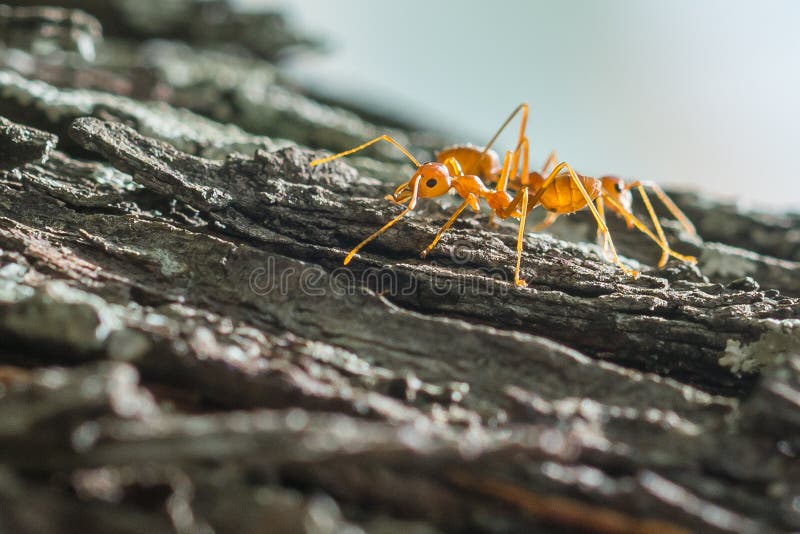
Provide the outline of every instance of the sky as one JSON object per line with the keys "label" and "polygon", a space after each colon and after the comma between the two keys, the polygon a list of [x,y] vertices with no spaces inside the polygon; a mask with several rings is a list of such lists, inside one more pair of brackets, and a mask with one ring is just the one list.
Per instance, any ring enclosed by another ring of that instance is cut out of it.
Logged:
{"label": "sky", "polygon": [[[746,207],[776,207],[800,210],[800,169],[796,162],[800,146],[800,2],[792,0],[680,0],[665,2],[650,0],[563,1],[497,0],[492,2],[417,0],[386,2],[371,0],[237,0],[248,7],[283,10],[298,29],[326,42],[327,52],[300,55],[284,65],[289,77],[325,93],[368,103],[381,110],[451,134],[455,140],[483,144],[515,106],[524,101],[533,106],[529,127],[534,162],[542,162],[551,149],[586,175],[612,174],[707,192],[741,202]],[[503,150],[515,140],[513,131],[500,139]]]}

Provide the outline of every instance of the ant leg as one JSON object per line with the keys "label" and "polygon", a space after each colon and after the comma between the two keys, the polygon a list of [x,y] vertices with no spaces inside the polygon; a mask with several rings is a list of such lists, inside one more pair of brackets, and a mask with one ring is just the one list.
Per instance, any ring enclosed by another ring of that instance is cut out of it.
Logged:
{"label": "ant leg", "polygon": [[593,201],[584,187],[574,170],[565,162],[561,162],[552,170],[541,186],[531,200],[529,204],[537,205],[546,190],[551,186],[562,170],[566,169],[577,188],[583,197],[587,205],[595,219],[598,226],[598,231],[607,233],[608,229],[605,223],[596,210]]}
{"label": "ant leg", "polygon": [[549,155],[542,167],[541,174],[543,175],[547,174],[548,170],[552,166],[556,164],[557,158],[557,153],[554,149]]}
{"label": "ant leg", "polygon": [[[611,257],[609,247],[609,241],[608,236],[611,234],[607,233],[603,235],[598,228],[596,239],[599,246],[602,246],[604,256],[608,261]],[[605,215],[605,208],[602,195],[595,200],[597,211],[604,223],[608,224]]]}
{"label": "ant leg", "polygon": [[655,229],[659,240],[662,244],[662,254],[657,264],[658,268],[663,268],[668,261],[670,248],[662,227],[655,213],[651,202],[642,185],[639,184],[635,186],[638,190]]}
{"label": "ant leg", "polygon": [[406,207],[402,212],[378,230],[365,239],[350,251],[343,261],[343,265],[348,265],[349,263],[358,251],[371,241],[387,230],[397,222],[411,210],[411,207]]}
{"label": "ant leg", "polygon": [[520,279],[521,255],[522,257],[524,235],[526,219],[528,208],[528,187],[523,187],[520,191],[522,198],[521,202],[522,206],[520,218],[516,248],[517,256],[514,277],[514,282],[517,287],[526,287],[527,283]]}
{"label": "ant leg", "polygon": [[609,195],[605,195],[605,200],[615,207],[625,220],[630,227],[634,227],[644,234],[657,244],[668,255],[685,262],[694,264],[697,263],[696,257],[679,254],[663,243],[634,215],[625,209],[622,205]]}
{"label": "ant leg", "polygon": [[559,218],[560,214],[552,212],[547,212],[546,216],[544,220],[533,227],[531,231],[537,232],[545,229],[552,225],[555,221]]}
{"label": "ant leg", "polygon": [[420,257],[425,258],[430,251],[436,246],[442,236],[450,227],[464,210],[476,196],[470,193],[467,197],[451,216],[448,220],[440,229],[435,236],[432,242],[421,252]]}
{"label": "ant leg", "polygon": [[526,136],[526,132],[528,116],[529,112],[529,107],[527,103],[524,103],[519,106],[522,111],[522,116],[520,122],[519,134],[518,135],[519,143]]}
{"label": "ant leg", "polygon": [[514,181],[518,178],[520,154],[522,157],[522,171],[519,177],[519,188],[523,187],[528,184],[529,170],[529,143],[527,137],[523,136],[513,152],[506,152],[510,155],[510,162],[505,158],[496,190],[506,191],[510,182]]}
{"label": "ant leg", "polygon": [[519,224],[517,244],[517,256],[514,279],[515,283],[518,287],[526,287],[527,285],[519,276],[520,269],[526,218],[529,204],[529,189],[523,186],[517,193],[512,201],[508,206],[497,211],[498,216],[504,219],[513,215],[516,211],[519,215],[520,224]]}
{"label": "ant leg", "polygon": [[519,141],[524,137],[527,123],[527,119],[529,111],[529,107],[527,103],[521,103],[507,118],[485,146],[483,150],[482,154],[486,153],[496,141],[499,136],[510,123],[517,114],[521,111],[522,115],[519,134]]}
{"label": "ant leg", "polygon": [[690,220],[661,188],[661,187],[652,182],[647,182],[637,181],[627,185],[628,188],[645,186],[650,187],[659,199],[668,210],[690,235],[695,236],[697,235],[696,229]]}
{"label": "ant leg", "polygon": [[[527,137],[522,137],[516,149],[517,157],[522,153],[522,171],[519,177],[521,187],[526,187],[529,183],[529,142]],[[515,161],[514,169],[515,173],[517,170],[517,166]]]}
{"label": "ant leg", "polygon": [[310,166],[316,166],[357,152],[366,148],[382,140],[388,142],[398,148],[417,168],[421,164],[412,156],[408,150],[395,140],[389,136],[384,134],[373,139],[354,148],[329,156],[317,159],[311,162]]}
{"label": "ant leg", "polygon": [[416,206],[419,184],[419,180],[415,180],[412,191],[412,196],[406,208],[399,214],[378,230],[365,239],[350,251],[343,261],[343,265],[348,265],[357,252],[367,244],[376,238],[396,223]]}
{"label": "ant leg", "polygon": [[[512,155],[512,151],[506,151],[502,169],[500,173],[500,177],[495,186],[495,191],[506,192],[509,179],[509,174],[514,163],[515,158]],[[497,227],[495,220],[496,213],[492,212],[488,223],[490,227],[495,228]],[[509,215],[500,215],[501,218],[505,218]]]}
{"label": "ant leg", "polygon": [[604,237],[608,244],[608,248],[611,254],[613,262],[628,275],[635,278],[638,277],[638,272],[629,268],[622,263],[618,256],[609,231],[604,221],[599,215],[591,198],[575,172],[566,162],[562,162],[554,171],[563,165],[569,173],[573,182],[579,190],[586,202],[598,226],[598,230]]}
{"label": "ant leg", "polygon": [[509,174],[511,170],[513,162],[512,151],[506,151],[504,158],[503,166],[500,175],[500,177],[495,187],[496,191],[506,191],[509,179]]}

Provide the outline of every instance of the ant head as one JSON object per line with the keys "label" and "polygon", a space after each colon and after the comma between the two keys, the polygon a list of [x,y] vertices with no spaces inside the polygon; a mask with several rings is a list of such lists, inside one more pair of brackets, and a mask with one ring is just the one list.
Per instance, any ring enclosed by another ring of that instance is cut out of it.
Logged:
{"label": "ant head", "polygon": [[612,198],[622,205],[626,210],[630,211],[632,204],[632,195],[630,190],[625,187],[624,181],[620,178],[613,176],[605,176],[601,178],[604,193]]}
{"label": "ant head", "polygon": [[418,182],[417,191],[418,197],[423,198],[427,198],[440,196],[448,192],[452,186],[452,177],[447,167],[443,164],[436,162],[430,162],[419,166],[417,170],[407,183],[403,184],[396,189],[392,197],[393,201],[401,203],[412,198],[415,182]]}

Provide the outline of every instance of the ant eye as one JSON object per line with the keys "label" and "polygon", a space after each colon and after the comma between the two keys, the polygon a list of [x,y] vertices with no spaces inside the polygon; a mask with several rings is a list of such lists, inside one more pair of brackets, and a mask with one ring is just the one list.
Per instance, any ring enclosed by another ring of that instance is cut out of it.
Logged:
{"label": "ant eye", "polygon": [[435,187],[437,184],[437,180],[433,178],[427,180],[425,185],[427,186],[425,187],[431,188]]}
{"label": "ant eye", "polygon": [[621,183],[619,182],[618,181],[615,185],[615,188],[618,193],[624,192],[623,191],[623,187]]}

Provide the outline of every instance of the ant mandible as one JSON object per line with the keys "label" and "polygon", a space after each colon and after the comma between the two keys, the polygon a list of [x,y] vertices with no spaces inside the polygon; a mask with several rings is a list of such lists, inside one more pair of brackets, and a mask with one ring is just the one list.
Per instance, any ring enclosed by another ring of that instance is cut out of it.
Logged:
{"label": "ant mandible", "polygon": [[[580,180],[575,180],[572,172],[558,166],[551,170],[557,159],[556,151],[551,152],[540,172],[527,173],[529,146],[526,130],[529,106],[523,102],[508,117],[489,141],[482,149],[472,145],[457,145],[446,148],[436,154],[438,162],[452,157],[457,160],[466,173],[475,174],[489,182],[500,183],[498,188],[509,187],[518,190],[524,187],[531,188],[534,204],[538,200],[548,212],[546,218],[532,230],[537,231],[550,226],[561,215],[575,212],[589,206],[598,224],[598,234],[604,238],[604,252],[610,252],[616,263],[616,254],[604,224],[605,218],[604,209],[607,202],[608,209],[625,220],[629,229],[635,227],[656,243],[663,251],[658,263],[659,268],[665,266],[669,256],[691,263],[697,263],[694,257],[678,254],[671,250],[645,187],[649,187],[690,236],[696,236],[696,230],[688,218],[658,185],[652,182],[636,181],[626,184],[622,179],[612,176],[604,176],[598,180],[587,176],[579,175]],[[522,156],[523,173],[517,174],[518,161],[512,161],[512,174],[501,184],[502,169],[498,156],[491,148],[501,133],[520,112],[521,116],[518,141],[514,157]],[[632,197],[631,192],[634,188],[638,190],[656,231],[657,237],[632,214]],[[596,210],[587,199],[586,192],[596,202]],[[583,191],[579,186],[582,181]]]}

